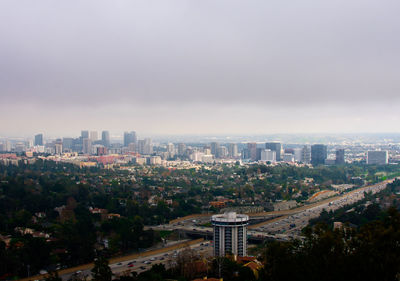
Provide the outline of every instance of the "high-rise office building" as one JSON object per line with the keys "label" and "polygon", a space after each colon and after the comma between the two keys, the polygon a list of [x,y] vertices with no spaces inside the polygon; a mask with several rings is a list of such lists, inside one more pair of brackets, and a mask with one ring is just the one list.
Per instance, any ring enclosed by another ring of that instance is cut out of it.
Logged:
{"label": "high-rise office building", "polygon": [[290,153],[286,153],[282,154],[282,161],[288,163],[294,162],[295,160],[294,154]]}
{"label": "high-rise office building", "polygon": [[18,142],[15,144],[14,151],[19,153],[25,151],[26,149],[25,143],[21,142]]}
{"label": "high-rise office building", "polygon": [[318,165],[325,164],[325,160],[327,159],[327,146],[322,144],[316,144],[311,146],[311,162],[314,166]]}
{"label": "high-rise office building", "polygon": [[5,140],[4,144],[3,142],[3,147],[4,151],[11,151],[12,149],[12,145],[10,141],[9,140]]}
{"label": "high-rise office building", "polygon": [[335,164],[340,165],[346,164],[345,163],[345,150],[343,149],[337,149],[336,151],[336,155]]}
{"label": "high-rise office building", "polygon": [[174,157],[175,155],[175,145],[172,143],[168,143],[166,147],[167,152],[169,157]]}
{"label": "high-rise office building", "polygon": [[236,143],[229,143],[228,148],[229,157],[231,158],[235,158],[238,157],[238,147]]}
{"label": "high-rise office building", "polygon": [[246,158],[251,160],[252,161],[256,161],[257,159],[257,144],[254,142],[250,143],[247,143],[247,150],[245,151],[246,157]]}
{"label": "high-rise office building", "polygon": [[61,139],[57,139],[54,147],[55,154],[59,154],[58,155],[62,154],[63,150],[63,143]]}
{"label": "high-rise office building", "polygon": [[294,160],[297,162],[301,162],[302,160],[302,148],[295,148],[293,149],[294,153]]}
{"label": "high-rise office building", "polygon": [[92,150],[92,143],[90,139],[88,138],[84,138],[83,141],[82,148],[82,152],[85,154],[91,154]]}
{"label": "high-rise office building", "polygon": [[241,214],[236,214],[236,212],[228,212],[228,213],[217,215],[212,215],[211,221],[214,231],[214,256],[224,256],[229,253],[234,255],[241,256],[247,256],[247,226],[249,222],[249,216]]}
{"label": "high-rise office building", "polygon": [[128,151],[131,152],[137,152],[137,144],[135,143],[130,143],[127,148]]}
{"label": "high-rise office building", "polygon": [[212,142],[211,145],[211,154],[215,156],[217,158],[219,157],[218,152],[219,152],[219,148],[220,146],[218,142]]}
{"label": "high-rise office building", "polygon": [[94,142],[98,140],[98,132],[96,131],[90,131],[90,138],[92,142]]}
{"label": "high-rise office building", "polygon": [[272,163],[276,162],[276,151],[273,151],[269,149],[263,149],[261,152],[260,159],[261,161],[272,162]]}
{"label": "high-rise office building", "polygon": [[146,138],[146,139],[138,141],[138,152],[141,154],[148,155],[153,153],[153,149],[152,145],[151,140],[150,138]]}
{"label": "high-rise office building", "polygon": [[184,143],[179,143],[178,146],[178,155],[181,156],[185,155],[186,149],[186,144]]}
{"label": "high-rise office building", "polygon": [[218,150],[218,157],[221,158],[226,158],[228,155],[228,149],[224,146],[220,146]]}
{"label": "high-rise office building", "polygon": [[134,131],[130,131],[132,132],[124,132],[124,147],[129,147],[127,146],[131,143],[135,143],[136,145],[137,141],[137,139],[136,132]]}
{"label": "high-rise office building", "polygon": [[72,138],[63,138],[62,142],[63,144],[63,151],[72,151],[74,147],[74,141],[76,141]]}
{"label": "high-rise office building", "polygon": [[367,164],[382,165],[388,164],[388,151],[368,151],[367,154]]}
{"label": "high-rise office building", "polygon": [[83,140],[84,139],[88,139],[89,137],[89,131],[88,130],[84,130],[82,131],[81,132],[81,139]]}
{"label": "high-rise office building", "polygon": [[37,146],[43,146],[43,134],[37,134],[36,136],[35,134],[35,138],[34,145]]}
{"label": "high-rise office building", "polygon": [[282,144],[278,142],[268,142],[270,143],[265,143],[265,147],[266,149],[270,149],[271,151],[275,151],[276,153],[276,161],[280,161],[282,160],[281,157]]}
{"label": "high-rise office building", "polygon": [[105,147],[109,147],[110,145],[110,136],[109,131],[102,131],[102,143]]}
{"label": "high-rise office building", "polygon": [[7,139],[4,143],[5,149],[5,151],[11,151],[12,149],[12,145],[10,141],[8,140]]}
{"label": "high-rise office building", "polygon": [[301,153],[301,162],[306,164],[310,164],[311,162],[311,150],[309,146],[305,145],[306,146],[303,146]]}

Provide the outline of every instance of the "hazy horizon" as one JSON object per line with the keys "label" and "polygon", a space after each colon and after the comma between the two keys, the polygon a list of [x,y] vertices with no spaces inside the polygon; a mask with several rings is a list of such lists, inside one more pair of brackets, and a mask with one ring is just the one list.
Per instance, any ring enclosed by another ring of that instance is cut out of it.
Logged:
{"label": "hazy horizon", "polygon": [[5,1],[0,3],[0,109],[0,136],[28,136],[40,132],[56,136],[76,136],[84,129],[101,131],[120,132],[134,130],[140,135],[245,135],[317,133],[372,133],[399,132],[400,78],[400,18],[398,14],[400,2],[369,0],[318,2],[307,0],[286,2],[245,1],[117,1]]}

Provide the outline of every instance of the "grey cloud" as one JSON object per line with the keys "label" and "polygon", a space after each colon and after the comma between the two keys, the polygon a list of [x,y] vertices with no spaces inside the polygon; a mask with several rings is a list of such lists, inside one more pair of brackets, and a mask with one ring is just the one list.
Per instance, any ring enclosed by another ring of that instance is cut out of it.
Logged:
{"label": "grey cloud", "polygon": [[202,102],[252,104],[285,104],[289,101],[297,104],[308,103],[370,101],[398,101],[400,85],[398,77],[400,63],[399,48],[400,20],[398,14],[400,2],[396,1],[302,1],[78,1],[2,1],[0,5],[0,34],[2,43],[0,47],[0,90],[4,103],[23,99],[29,102],[94,104],[106,102],[151,103],[157,102],[188,103]]}

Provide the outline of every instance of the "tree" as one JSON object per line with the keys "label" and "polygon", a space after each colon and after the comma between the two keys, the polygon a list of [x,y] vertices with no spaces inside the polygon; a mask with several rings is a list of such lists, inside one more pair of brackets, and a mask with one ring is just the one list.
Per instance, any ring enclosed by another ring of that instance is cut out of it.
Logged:
{"label": "tree", "polygon": [[260,274],[260,280],[340,280],[398,280],[398,274],[400,270],[400,213],[394,209],[389,209],[384,218],[378,221],[369,222],[358,229],[347,227],[341,230],[332,230],[328,227],[318,224],[313,228],[309,228],[304,241],[278,242],[273,242],[267,245],[264,257],[264,267]]}
{"label": "tree", "polygon": [[113,275],[108,261],[104,256],[100,255],[95,259],[94,264],[94,268],[91,270],[92,274],[92,279],[96,281],[111,281],[112,279],[112,275]]}

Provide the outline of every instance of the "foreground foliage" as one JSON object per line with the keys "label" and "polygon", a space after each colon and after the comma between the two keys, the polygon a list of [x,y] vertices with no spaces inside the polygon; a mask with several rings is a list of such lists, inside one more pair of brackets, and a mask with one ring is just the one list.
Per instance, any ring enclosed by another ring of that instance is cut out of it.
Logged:
{"label": "foreground foliage", "polygon": [[274,242],[268,245],[264,254],[264,267],[261,273],[261,280],[269,280],[273,281],[286,280],[398,280],[400,269],[400,214],[396,209],[390,208],[382,220],[367,223],[358,229],[346,227],[332,231],[326,224],[319,224],[306,232],[306,239],[302,242],[298,241],[288,242]]}

